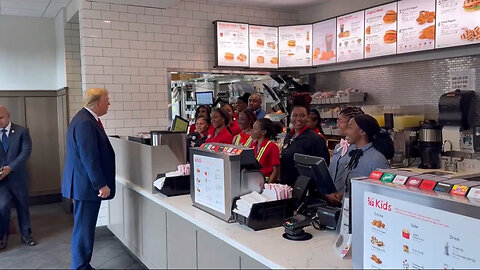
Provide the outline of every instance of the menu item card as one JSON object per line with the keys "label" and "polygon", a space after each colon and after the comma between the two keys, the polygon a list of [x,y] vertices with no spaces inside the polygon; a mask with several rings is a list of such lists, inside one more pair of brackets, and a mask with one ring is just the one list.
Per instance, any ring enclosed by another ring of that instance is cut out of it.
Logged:
{"label": "menu item card", "polygon": [[458,269],[477,268],[480,260],[480,255],[477,250],[478,228],[480,224],[480,220],[466,216],[407,201],[376,194],[371,192],[364,192],[363,217],[365,224],[363,236],[363,269]]}
{"label": "menu item card", "polygon": [[397,38],[397,3],[395,2],[365,10],[365,58],[396,54]]}
{"label": "menu item card", "polygon": [[336,62],[336,24],[336,18],[313,24],[313,66],[334,63]]}
{"label": "menu item card", "polygon": [[193,155],[194,162],[193,163],[194,174],[193,176],[195,180],[194,184],[195,202],[210,208],[223,214],[226,212],[225,205],[225,192],[224,169],[224,163],[222,159],[198,155]]}
{"label": "menu item card", "polygon": [[312,66],[312,49],[311,51],[312,43],[312,25],[311,24],[307,25],[303,25],[285,26],[279,27],[279,67],[293,67]]}
{"label": "menu item card", "polygon": [[278,28],[276,27],[261,26],[253,25],[249,25],[250,55],[250,67],[255,68],[278,68]]}
{"label": "menu item card", "polygon": [[337,62],[341,62],[354,60],[363,59],[364,43],[364,10],[357,12],[338,17],[337,18]]}
{"label": "menu item card", "polygon": [[245,67],[249,67],[248,54],[249,56],[248,37],[248,24],[223,22],[216,22],[217,48],[217,65],[220,66]]}
{"label": "menu item card", "polygon": [[435,44],[435,19],[436,15],[435,8],[435,0],[424,0],[420,1],[416,0],[404,0],[398,2],[398,29],[397,54],[434,49]]}
{"label": "menu item card", "polygon": [[437,2],[437,20],[436,43],[436,48],[441,48],[480,43],[480,0],[442,0]]}

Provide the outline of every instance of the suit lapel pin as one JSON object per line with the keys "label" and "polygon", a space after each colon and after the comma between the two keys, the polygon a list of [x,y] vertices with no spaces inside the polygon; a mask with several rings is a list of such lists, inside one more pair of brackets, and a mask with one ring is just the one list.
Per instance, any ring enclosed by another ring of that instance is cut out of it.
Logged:
{"label": "suit lapel pin", "polygon": [[12,135],[14,132],[15,134],[15,130],[11,130]]}

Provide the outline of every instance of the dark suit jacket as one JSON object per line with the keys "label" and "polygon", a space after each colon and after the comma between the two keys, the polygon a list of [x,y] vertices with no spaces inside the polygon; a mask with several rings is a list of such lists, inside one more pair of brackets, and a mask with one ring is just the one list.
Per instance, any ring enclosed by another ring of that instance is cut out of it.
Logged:
{"label": "dark suit jacket", "polygon": [[32,147],[32,143],[30,135],[28,129],[18,125],[12,123],[8,138],[7,146],[5,152],[0,145],[0,166],[7,166],[11,168],[12,172],[3,181],[8,181],[8,185],[14,186],[15,185],[26,185],[29,178],[29,176],[26,165],[27,160],[31,153]]}
{"label": "dark suit jacket", "polygon": [[106,134],[89,111],[83,107],[75,116],[72,120],[67,131],[66,146],[66,158],[64,168],[62,183],[62,193],[64,197],[79,200],[102,200],[98,195],[98,190],[106,185],[110,188],[111,192],[110,196],[105,199],[112,199],[115,194],[115,156],[114,151]]}

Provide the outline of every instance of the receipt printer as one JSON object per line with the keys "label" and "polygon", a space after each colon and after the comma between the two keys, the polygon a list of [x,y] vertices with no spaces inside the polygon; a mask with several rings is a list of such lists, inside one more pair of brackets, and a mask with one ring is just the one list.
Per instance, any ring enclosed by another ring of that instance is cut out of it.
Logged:
{"label": "receipt printer", "polygon": [[328,206],[323,206],[318,208],[317,213],[319,224],[321,228],[325,228],[331,230],[335,230],[337,225],[341,210],[341,208]]}
{"label": "receipt printer", "polygon": [[443,94],[440,98],[438,106],[439,110],[439,123],[444,126],[448,125],[453,126],[461,126],[464,130],[468,130],[471,126],[473,121],[473,103],[475,92],[468,90],[458,90],[457,90]]}

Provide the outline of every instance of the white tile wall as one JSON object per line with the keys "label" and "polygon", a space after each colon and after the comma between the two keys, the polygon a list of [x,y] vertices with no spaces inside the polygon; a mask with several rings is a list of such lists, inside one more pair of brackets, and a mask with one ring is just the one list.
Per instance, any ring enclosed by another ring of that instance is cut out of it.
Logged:
{"label": "white tile wall", "polygon": [[160,9],[90,2],[84,0],[79,15],[80,26],[83,90],[93,87],[106,87],[110,92],[111,107],[109,113],[103,117],[106,130],[109,134],[130,135],[136,132],[167,128],[168,124],[167,83],[167,68],[208,69],[214,67],[214,28],[212,22],[216,20],[223,20],[276,25],[296,23],[297,14],[290,11],[226,4],[219,1],[195,0],[182,1],[177,6],[167,9]]}
{"label": "white tile wall", "polygon": [[[82,87],[81,66],[80,47],[79,23],[71,23],[67,22],[65,25],[65,47],[66,69],[67,86],[69,87],[68,93],[69,107],[69,118],[70,120],[74,117],[76,113],[82,106]],[[100,64],[96,69],[103,68]],[[87,70],[90,72],[90,69]]]}

